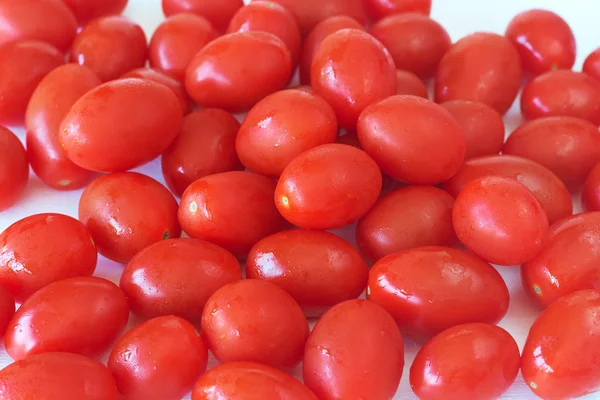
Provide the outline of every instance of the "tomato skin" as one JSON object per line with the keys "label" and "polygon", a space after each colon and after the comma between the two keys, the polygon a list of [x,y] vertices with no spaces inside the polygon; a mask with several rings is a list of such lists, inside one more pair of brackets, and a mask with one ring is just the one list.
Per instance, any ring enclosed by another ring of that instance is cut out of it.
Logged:
{"label": "tomato skin", "polygon": [[424,98],[427,99],[429,98],[428,91],[423,82],[418,76],[411,72],[402,70],[397,70],[397,90],[396,94],[401,95],[410,95]]}
{"label": "tomato skin", "polygon": [[546,243],[549,225],[547,216],[541,204],[527,188],[513,179],[495,176],[486,176],[469,181],[455,199],[453,211],[453,221],[456,234],[462,244],[471,251],[486,261],[500,265],[514,265],[521,264],[530,260],[538,254]]}
{"label": "tomato skin", "polygon": [[303,366],[303,376],[305,384],[322,400],[355,400],[362,399],[383,400],[392,399],[397,390],[402,375],[404,363],[404,348],[401,335],[392,317],[380,306],[370,300],[349,300],[332,307],[315,325],[306,345]]}
{"label": "tomato skin", "polygon": [[377,21],[388,16],[405,13],[417,13],[425,15],[429,15],[431,11],[432,0],[364,0],[365,6],[370,16]]}
{"label": "tomato skin", "polygon": [[190,99],[185,90],[182,83],[171,77],[157,70],[151,68],[143,67],[128,72],[121,76],[121,79],[130,78],[146,79],[158,83],[162,84],[172,90],[180,103],[182,114],[185,115],[189,113],[192,108]]}
{"label": "tomato skin", "polygon": [[582,200],[583,208],[588,211],[600,211],[600,163],[594,166],[590,171],[586,178],[583,188],[582,195],[581,194]]}
{"label": "tomato skin", "polygon": [[582,72],[583,72],[599,81],[600,79],[600,47],[589,54],[586,58],[583,65]]}
{"label": "tomato skin", "polygon": [[486,33],[478,32],[464,37],[450,47],[440,61],[435,77],[435,101],[440,103],[452,100],[465,100],[476,101],[489,105],[502,115],[506,113],[514,101],[521,86],[522,71],[519,54],[510,41],[504,37],[493,33]]}
{"label": "tomato skin", "polygon": [[107,172],[115,172],[128,170],[149,162],[164,152],[177,136],[182,122],[182,113],[180,104],[172,90],[164,85],[145,79],[128,78],[105,83],[88,92],[75,103],[63,120],[59,129],[59,139],[67,157],[77,165],[89,170]]}
{"label": "tomato skin", "polygon": [[175,14],[184,13],[190,13],[198,15],[207,19],[218,31],[223,32],[227,29],[228,24],[237,11],[244,6],[243,0],[221,0],[217,1],[209,0],[162,0],[162,8],[165,16],[169,17]]}
{"label": "tomato skin", "polygon": [[315,52],[311,66],[311,82],[314,92],[324,98],[333,108],[337,116],[339,124],[346,129],[354,129],[360,115],[366,107],[375,102],[395,94],[397,90],[397,78],[395,66],[389,53],[382,44],[369,34],[361,30],[355,29],[344,29],[331,34],[324,39]]}
{"label": "tomato skin", "polygon": [[17,202],[22,195],[29,179],[29,166],[26,151],[18,137],[8,129],[0,126],[0,212],[10,207]]}
{"label": "tomato skin", "polygon": [[432,338],[418,353],[410,369],[410,379],[411,387],[420,400],[446,399],[451,400],[478,399],[497,399],[509,388],[516,379],[520,366],[520,354],[518,346],[513,337],[504,329],[490,324],[470,323],[449,328]]}
{"label": "tomato skin", "polygon": [[90,275],[94,272],[97,260],[97,252],[89,232],[84,225],[75,219],[65,215],[48,213],[29,216],[16,222],[4,230],[0,235],[0,260],[5,260],[0,263],[0,283],[12,292],[17,302],[21,303],[37,290],[55,281],[72,277]]}
{"label": "tomato skin", "polygon": [[0,339],[4,336],[7,330],[8,325],[15,313],[15,302],[14,298],[12,294],[7,288],[0,284]]}
{"label": "tomato skin", "polygon": [[301,361],[304,348],[309,332],[308,322],[299,305],[289,294],[276,285],[258,279],[250,279],[231,283],[217,290],[209,299],[202,314],[201,324],[203,335],[211,351],[220,362],[243,361],[257,362],[278,368],[293,368]]}
{"label": "tomato skin", "polygon": [[125,8],[129,0],[62,0],[71,10],[77,19],[80,25],[84,26],[91,21],[97,18],[109,15],[113,15],[120,14]]}
{"label": "tomato skin", "polygon": [[113,282],[97,277],[86,276],[67,279],[51,283],[34,293],[23,303],[9,323],[4,340],[8,355],[14,360],[21,360],[35,354],[51,352],[67,352],[80,354],[90,357],[97,357],[103,354],[124,329],[129,317],[129,309],[125,295]]}
{"label": "tomato skin", "polygon": [[373,159],[363,151],[351,146],[336,143],[318,146],[303,153],[290,162],[281,175],[275,193],[275,203],[282,216],[293,224],[306,229],[332,229],[346,226],[358,220],[375,204],[382,187],[381,172]]}
{"label": "tomato skin", "polygon": [[165,316],[149,320],[125,333],[117,342],[110,355],[107,365],[115,379],[117,387],[121,395],[130,400],[178,400],[191,390],[196,379],[206,370],[208,358],[208,350],[200,335],[193,325],[181,318],[174,316]]}
{"label": "tomato skin", "polygon": [[236,151],[242,162],[248,169],[269,177],[278,177],[292,160],[305,151],[323,144],[333,143],[337,136],[338,128],[335,112],[325,100],[318,96],[301,90],[289,89],[272,94],[257,103],[246,116],[237,135],[236,142]]}

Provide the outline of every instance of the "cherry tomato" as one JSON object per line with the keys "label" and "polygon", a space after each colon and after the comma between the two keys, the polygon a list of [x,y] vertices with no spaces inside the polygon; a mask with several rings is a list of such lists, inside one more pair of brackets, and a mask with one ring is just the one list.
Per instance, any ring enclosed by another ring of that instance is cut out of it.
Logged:
{"label": "cherry tomato", "polygon": [[91,21],[97,18],[109,15],[113,15],[120,14],[125,8],[129,0],[63,0],[64,3],[71,9],[81,26],[85,26]]}
{"label": "cherry tomato", "polygon": [[12,294],[7,288],[0,284],[0,339],[4,336],[7,329],[9,323],[13,316],[15,312],[15,302],[14,298]]}
{"label": "cherry tomato", "polygon": [[220,362],[238,361],[253,361],[279,368],[290,368],[295,366],[301,361],[304,348],[309,332],[308,322],[299,305],[287,292],[275,285],[261,280],[251,279],[231,283],[217,290],[209,299],[202,314],[201,326],[203,334],[211,351]]}
{"label": "cherry tomato", "polygon": [[565,399],[577,398],[597,391],[600,386],[600,371],[597,367],[597,361],[600,356],[600,334],[597,328],[600,311],[600,293],[595,290],[583,290],[564,296],[553,303],[540,315],[531,328],[524,347],[521,362],[521,369],[524,380],[529,387],[537,396],[547,399]]}
{"label": "cherry tomato", "polygon": [[182,122],[182,113],[180,104],[172,90],[162,84],[143,79],[128,78],[109,82],[101,85],[87,93],[76,102],[65,117],[59,129],[59,138],[63,149],[68,158],[76,164],[90,170],[108,172],[125,171],[149,162],[164,152],[177,136]]}
{"label": "cherry tomato", "polygon": [[466,145],[465,136],[461,127],[451,114],[438,105],[425,99],[413,96],[394,96],[369,106],[360,117],[357,128],[358,138],[363,149],[374,158],[385,173],[398,180],[411,184],[436,184],[448,179],[457,172],[464,160]]}
{"label": "cherry tomato", "polygon": [[189,64],[186,75],[186,88],[192,99],[202,107],[211,107],[222,108],[231,112],[238,112],[248,110],[261,99],[272,93],[284,88],[288,82],[292,73],[290,53],[283,42],[277,36],[264,32],[254,31],[233,33],[221,37],[211,42],[196,54]]}
{"label": "cherry tomato", "polygon": [[0,371],[0,397],[12,400],[29,400],[33,399],[46,400],[70,399],[89,400],[118,400],[118,394],[114,380],[107,368],[98,361],[77,354],[67,353],[44,353],[35,355],[9,365]]}
{"label": "cherry tomato", "polygon": [[314,92],[324,98],[333,108],[336,113],[339,124],[346,129],[354,129],[360,114],[368,106],[373,103],[396,93],[397,89],[397,77],[393,61],[389,53],[382,44],[366,32],[356,29],[344,29],[331,34],[324,39],[315,52],[311,67],[311,82]]}
{"label": "cherry tomato", "polygon": [[218,37],[218,33],[212,25],[206,18],[192,14],[185,13],[171,16],[158,26],[151,39],[149,46],[149,61],[152,68],[161,71],[170,76],[177,79],[182,82],[185,80],[185,73],[188,66],[193,57],[207,44]]}
{"label": "cherry tomato", "polygon": [[397,90],[396,94],[401,95],[409,95],[416,96],[428,99],[428,91],[423,82],[418,76],[411,72],[402,70],[397,70]]}
{"label": "cherry tomato", "polygon": [[439,103],[451,100],[467,100],[476,101],[489,105],[502,115],[506,113],[514,101],[520,88],[522,75],[521,64],[518,52],[509,40],[502,36],[492,33],[483,33],[479,32],[466,36],[451,46],[440,61],[435,78],[435,101]]}
{"label": "cherry tomato", "polygon": [[96,19],[87,25],[76,38],[71,48],[70,58],[71,62],[87,66],[94,71],[103,82],[116,79],[125,73],[133,69],[142,67],[146,64],[147,52],[147,41],[144,31],[140,26],[124,16],[109,16]]}
{"label": "cherry tomato", "polygon": [[589,122],[573,117],[549,117],[527,122],[517,129],[508,137],[502,153],[524,157],[537,162],[549,169],[559,177],[568,187],[575,188],[582,185],[589,171],[600,159],[600,135],[596,126]]}
{"label": "cherry tomato", "polygon": [[115,378],[117,387],[122,396],[130,400],[178,400],[191,390],[198,377],[206,370],[208,358],[208,350],[200,335],[192,325],[184,319],[174,316],[165,316],[149,320],[132,329],[117,341],[110,355],[107,366]]}
{"label": "cherry tomato", "polygon": [[462,167],[451,179],[444,183],[444,189],[454,197],[458,196],[467,183],[475,179],[491,175],[514,179],[531,191],[534,196],[540,201],[546,213],[550,224],[573,213],[572,199],[563,182],[551,171],[542,165],[522,157],[507,155],[495,155],[476,158],[466,161]]}
{"label": "cherry tomato", "polygon": [[532,80],[525,86],[521,95],[521,109],[523,116],[527,119],[533,119],[552,116],[570,116],[587,120],[596,125],[600,125],[600,82],[587,74],[568,70],[555,70],[540,75]]}
{"label": "cherry tomato", "polygon": [[145,68],[139,68],[126,73],[120,78],[134,78],[145,79],[162,84],[171,89],[178,99],[180,104],[183,115],[188,114],[191,110],[191,101],[182,83],[171,77],[155,69],[143,67]]}
{"label": "cherry tomato", "polygon": [[204,17],[217,29],[223,33],[227,28],[231,19],[238,10],[244,6],[243,0],[221,0],[217,1],[211,0],[162,0],[162,8],[165,16],[169,17],[175,14],[184,13],[192,13]]}
{"label": "cherry tomato", "polygon": [[331,229],[343,227],[357,221],[375,204],[382,187],[381,172],[371,157],[363,151],[354,147],[335,143],[318,146],[299,155],[284,170],[277,184],[275,195],[275,203],[281,215],[294,225],[309,229]]}
{"label": "cherry tomato", "polygon": [[48,44],[37,41],[18,41],[4,44],[0,46],[0,124],[14,125],[22,124],[28,103],[38,84],[50,71],[64,63],[64,56],[55,48]]}
{"label": "cherry tomato", "polygon": [[379,20],[385,17],[396,14],[407,13],[417,13],[425,15],[429,15],[431,11],[432,0],[363,0],[366,8],[371,17],[375,20]]}
{"label": "cherry tomato", "polygon": [[402,375],[404,363],[404,349],[401,335],[393,319],[382,307],[368,300],[348,300],[333,307],[317,322],[307,342],[304,354],[303,371],[304,383],[322,400],[357,400],[361,399],[380,400],[392,399],[397,390]]}
{"label": "cherry tomato", "polygon": [[356,249],[339,237],[327,232],[297,229],[277,233],[263,239],[253,246],[246,262],[247,279],[260,279],[273,283],[288,292],[298,303],[308,317],[319,317],[328,309],[343,301],[356,298],[366,289],[368,267]]}
{"label": "cherry tomato", "polygon": [[327,102],[320,97],[311,93],[300,90],[291,89],[278,92],[268,96],[255,105],[245,118],[237,135],[236,142],[237,153],[243,163],[248,169],[266,176],[278,177],[292,160],[303,152],[320,145],[334,142],[337,136],[338,127],[335,112]]}
{"label": "cherry tomato", "polygon": [[576,45],[573,33],[569,25],[558,15],[551,11],[540,9],[532,9],[518,14],[512,19],[507,28],[505,35],[519,51],[524,71],[537,75],[554,69],[572,69],[576,56]]}
{"label": "cherry tomato", "polygon": [[5,344],[8,355],[15,360],[20,360],[35,354],[50,352],[65,352],[76,353],[91,357],[101,356],[118,337],[128,322],[129,310],[125,295],[114,283],[98,277],[85,276],[67,279],[51,283],[31,295],[21,306],[8,325],[5,338]]}
{"label": "cherry tomato", "polygon": [[600,211],[600,162],[592,168],[587,176],[583,187],[582,196],[582,201],[584,209],[590,211]]}
{"label": "cherry tomato", "polygon": [[509,388],[516,379],[520,366],[520,354],[518,346],[513,337],[506,330],[493,325],[481,323],[470,323],[447,329],[430,340],[418,353],[410,369],[410,382],[412,390],[422,400],[432,400],[497,399]]}
{"label": "cherry tomato", "polygon": [[474,179],[467,183],[456,198],[453,210],[453,222],[456,233],[459,239],[468,249],[488,262],[500,265],[512,265],[521,264],[528,261],[537,255],[542,249],[546,241],[549,227],[547,216],[541,204],[533,194],[524,186],[513,179],[495,176],[485,176],[481,178]]}
{"label": "cherry tomato", "polygon": [[600,80],[600,47],[592,52],[587,56],[583,65],[582,71],[595,79]]}
{"label": "cherry tomato", "polygon": [[26,187],[29,177],[29,166],[26,151],[18,137],[8,129],[0,126],[0,212],[10,207],[17,202],[22,195]]}
{"label": "cherry tomato", "polygon": [[65,215],[48,213],[29,216],[14,223],[0,234],[0,284],[10,290],[19,304],[33,293],[39,289],[55,281],[72,277],[91,275],[95,270],[97,259],[96,248],[86,227],[75,219]]}
{"label": "cherry tomato", "polygon": [[278,369],[257,363],[251,362],[231,362],[216,366],[203,375],[196,384],[192,392],[192,400],[213,400],[220,397],[229,400],[317,400],[316,396],[305,386],[295,379]]}

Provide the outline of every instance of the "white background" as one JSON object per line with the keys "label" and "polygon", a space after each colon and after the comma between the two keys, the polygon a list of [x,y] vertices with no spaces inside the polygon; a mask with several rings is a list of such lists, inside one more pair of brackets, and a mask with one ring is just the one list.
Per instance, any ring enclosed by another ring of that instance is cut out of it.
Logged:
{"label": "white background", "polygon": [[[546,8],[558,13],[571,25],[577,40],[577,61],[574,68],[579,71],[583,62],[588,53],[600,46],[600,36],[598,32],[598,18],[600,14],[600,2],[594,0],[433,0],[432,17],[445,27],[454,41],[467,34],[477,31],[488,31],[503,33],[511,18],[518,12],[532,8]],[[24,196],[19,203],[7,211],[0,213],[0,232],[16,221],[29,215],[44,212],[57,212],[77,217],[77,205],[81,191],[69,192],[58,192],[47,187],[32,174],[29,184]],[[506,281],[511,293],[511,304],[507,315],[499,324],[513,335],[522,349],[528,330],[539,311],[529,303],[521,287],[518,267],[500,267],[499,270]],[[143,27],[149,39],[156,26],[164,19],[159,0],[130,0],[125,13]],[[400,400],[416,399],[408,383],[408,370],[418,348],[414,343],[406,342],[405,369],[401,384],[395,399]],[[100,257],[96,273],[117,283],[123,266]],[[535,398],[520,377],[501,399],[522,400]],[[160,163],[155,161],[136,170],[164,182],[160,169]],[[517,103],[505,117],[507,124],[507,132],[511,132],[521,121]],[[0,368],[12,362],[0,346]],[[347,228],[341,235],[352,241],[352,230]],[[24,141],[24,131],[20,128],[14,128],[14,132]],[[575,209],[580,210],[578,197],[575,196]],[[211,356],[209,367],[215,365],[215,359]],[[596,396],[591,395],[586,399],[600,399],[600,395]],[[130,325],[140,322],[132,319]]]}

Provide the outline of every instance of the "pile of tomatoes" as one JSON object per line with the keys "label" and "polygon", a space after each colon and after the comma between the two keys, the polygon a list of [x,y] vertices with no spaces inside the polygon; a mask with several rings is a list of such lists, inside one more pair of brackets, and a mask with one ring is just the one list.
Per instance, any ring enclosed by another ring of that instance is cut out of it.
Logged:
{"label": "pile of tomatoes", "polygon": [[[15,222],[0,234],[0,334],[13,363],[0,371],[0,400],[178,400],[191,391],[192,400],[391,400],[403,376],[405,339],[423,344],[405,378],[421,400],[497,399],[511,386],[520,371],[528,387],[542,399],[569,399],[597,391],[600,387],[600,168],[600,49],[587,56],[582,72],[573,71],[577,48],[571,28],[557,13],[529,9],[513,18],[503,35],[478,31],[453,43],[443,26],[429,17],[432,0],[257,0],[161,0],[165,18],[149,41],[137,23],[120,15],[128,0],[0,0],[0,125],[25,125],[26,146],[8,129],[0,126],[0,212],[18,202],[28,182],[30,167],[44,184],[61,191],[82,189],[77,218],[55,213],[35,214]],[[522,353],[510,333],[495,325],[507,314],[510,298],[506,283],[493,265],[520,266],[524,292],[542,311],[530,330]],[[119,285],[94,275],[99,254],[124,266]],[[505,139],[504,115],[519,95],[524,123]],[[166,187],[149,176],[129,171],[160,157]],[[328,231],[350,226],[356,234],[356,246]],[[573,215],[572,195],[580,192],[585,212]],[[287,374],[302,362],[303,383]],[[221,364],[206,371],[209,350]],[[125,333],[131,312],[140,323]],[[433,83],[433,102],[428,99],[427,83]],[[233,113],[247,113],[239,123]],[[109,353],[106,365],[97,360]]]}

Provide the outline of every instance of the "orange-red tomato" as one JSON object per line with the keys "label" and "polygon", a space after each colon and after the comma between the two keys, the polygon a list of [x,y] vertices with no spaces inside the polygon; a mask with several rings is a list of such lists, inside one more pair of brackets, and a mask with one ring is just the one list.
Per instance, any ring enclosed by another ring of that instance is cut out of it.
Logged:
{"label": "orange-red tomato", "polygon": [[169,17],[175,14],[184,13],[192,13],[206,18],[219,32],[224,32],[233,16],[244,4],[243,0],[221,0],[217,1],[213,0],[162,0],[162,8],[165,16]]}
{"label": "orange-red tomato", "polygon": [[431,11],[432,0],[363,0],[366,8],[371,17],[375,20],[379,20],[387,16],[404,13],[417,13],[425,15],[429,15]]}
{"label": "orange-red tomato", "polygon": [[145,68],[141,68],[135,69],[124,74],[121,78],[134,78],[145,79],[162,84],[172,90],[178,99],[179,100],[183,115],[188,114],[191,110],[191,101],[182,83],[171,77],[155,69],[143,67]]}
{"label": "orange-red tomato", "polygon": [[582,203],[585,210],[590,211],[600,211],[600,163],[594,166],[590,171],[586,178],[583,188],[582,195]]}
{"label": "orange-red tomato", "polygon": [[600,47],[589,54],[586,58],[583,65],[582,71],[595,79],[600,80]]}
{"label": "orange-red tomato", "polygon": [[120,14],[125,8],[129,0],[63,0],[64,3],[72,10],[80,25],[84,26],[91,21],[97,18],[109,15]]}
{"label": "orange-red tomato", "polygon": [[396,94],[401,95],[409,95],[416,96],[428,99],[428,91],[423,82],[418,76],[411,72],[402,70],[397,70],[397,90]]}
{"label": "orange-red tomato", "polygon": [[0,212],[10,207],[17,202],[22,195],[26,187],[29,177],[29,167],[27,154],[20,140],[16,135],[6,128],[0,126]]}
{"label": "orange-red tomato", "polygon": [[15,312],[15,301],[13,296],[11,292],[4,286],[0,284],[0,339],[4,336],[7,329],[7,327]]}

